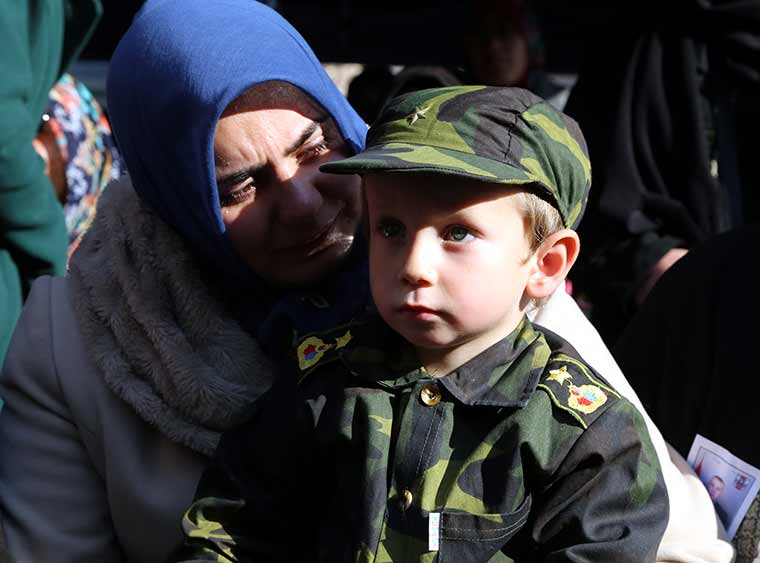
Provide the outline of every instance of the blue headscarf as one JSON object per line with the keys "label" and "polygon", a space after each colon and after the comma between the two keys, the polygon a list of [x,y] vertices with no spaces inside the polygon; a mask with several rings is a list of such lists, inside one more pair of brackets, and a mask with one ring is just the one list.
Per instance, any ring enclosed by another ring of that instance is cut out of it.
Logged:
{"label": "blue headscarf", "polygon": [[226,237],[215,177],[213,137],[220,114],[235,99],[254,84],[274,80],[285,81],[305,91],[330,114],[353,152],[362,150],[367,128],[331,80],[301,35],[275,11],[253,0],[147,0],[119,44],[111,60],[107,84],[108,108],[113,128],[134,187],[140,197],[186,240],[192,250],[213,270],[222,274],[231,290],[251,294],[249,302],[241,304],[241,323],[265,345],[283,318],[301,334],[342,322],[369,298],[366,294],[366,265],[363,252],[358,250],[331,283],[335,306],[320,311],[304,310],[304,297],[292,291],[280,293],[267,287],[245,264]]}
{"label": "blue headscarf", "polygon": [[113,128],[133,184],[139,196],[185,239],[199,256],[227,274],[245,277],[251,276],[225,235],[215,177],[213,139],[218,119],[225,108],[244,91],[260,82],[278,80],[289,82],[307,93],[331,114],[351,149],[356,153],[363,148],[367,128],[326,73],[301,35],[277,13],[263,4],[249,0],[147,0],[120,42],[111,59],[107,84],[108,109]]}

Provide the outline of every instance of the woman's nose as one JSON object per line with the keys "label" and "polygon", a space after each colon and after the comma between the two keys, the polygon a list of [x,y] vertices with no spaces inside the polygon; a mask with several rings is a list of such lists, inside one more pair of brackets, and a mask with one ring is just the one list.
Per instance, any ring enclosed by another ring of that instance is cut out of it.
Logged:
{"label": "woman's nose", "polygon": [[280,220],[286,223],[301,223],[307,221],[313,221],[316,217],[317,213],[324,204],[324,197],[312,175],[297,174],[290,178],[281,180],[277,196],[279,200],[278,204]]}

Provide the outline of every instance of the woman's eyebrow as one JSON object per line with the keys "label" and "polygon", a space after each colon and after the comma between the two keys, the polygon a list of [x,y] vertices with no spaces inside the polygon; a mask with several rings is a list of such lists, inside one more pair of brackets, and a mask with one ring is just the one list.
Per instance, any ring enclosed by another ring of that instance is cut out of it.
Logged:
{"label": "woman's eyebrow", "polygon": [[304,145],[314,133],[316,131],[320,128],[322,124],[326,122],[329,118],[328,114],[324,114],[312,121],[303,131],[299,137],[285,152],[285,156],[291,155]]}
{"label": "woman's eyebrow", "polygon": [[[294,153],[303,146],[322,125],[330,119],[329,115],[323,114],[308,124],[294,143],[285,150],[284,155],[288,156]],[[242,168],[225,175],[217,178],[217,186],[221,189],[230,185],[233,185],[254,175],[266,166],[264,163],[256,165]]]}

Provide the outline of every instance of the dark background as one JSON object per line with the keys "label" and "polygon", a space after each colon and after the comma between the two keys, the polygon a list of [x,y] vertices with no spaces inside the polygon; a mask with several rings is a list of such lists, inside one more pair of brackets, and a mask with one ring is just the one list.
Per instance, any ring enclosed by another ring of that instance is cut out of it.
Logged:
{"label": "dark background", "polygon": [[[321,61],[335,63],[426,64],[459,65],[462,61],[462,33],[470,18],[471,3],[467,1],[441,0],[391,0],[358,2],[354,0],[271,0],[264,2],[274,7],[300,31]],[[619,9],[612,9],[605,3],[584,3],[582,8],[571,0],[535,0],[532,4],[541,24],[546,52],[546,70],[561,73],[577,73],[583,50],[583,41],[606,26]],[[83,55],[84,59],[109,59],[116,44],[129,25],[132,17],[142,4],[142,0],[103,0],[104,18]]]}

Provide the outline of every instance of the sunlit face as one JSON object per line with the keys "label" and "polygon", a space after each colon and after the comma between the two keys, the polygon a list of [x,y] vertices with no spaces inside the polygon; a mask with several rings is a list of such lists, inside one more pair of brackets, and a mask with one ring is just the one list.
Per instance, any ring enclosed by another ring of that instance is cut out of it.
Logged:
{"label": "sunlit face", "polygon": [[268,84],[253,88],[230,105],[219,120],[214,139],[216,176],[223,219],[230,240],[237,251],[256,274],[276,285],[289,286],[308,284],[318,280],[335,267],[350,249],[361,217],[361,197],[358,177],[321,173],[318,168],[323,163],[350,155],[349,151],[332,118],[306,95],[295,87],[279,85],[273,91]]}
{"label": "sunlit face", "polygon": [[721,478],[717,476],[713,476],[710,480],[707,485],[708,492],[711,499],[714,502],[720,497],[723,492],[725,487],[725,483]]}
{"label": "sunlit face", "polygon": [[372,293],[379,312],[389,325],[416,346],[423,363],[432,363],[459,347],[458,357],[466,360],[500,340],[514,329],[521,319],[528,301],[524,293],[534,263],[526,237],[524,219],[517,205],[514,190],[459,178],[402,174],[371,174],[364,177],[370,232],[370,273]]}

